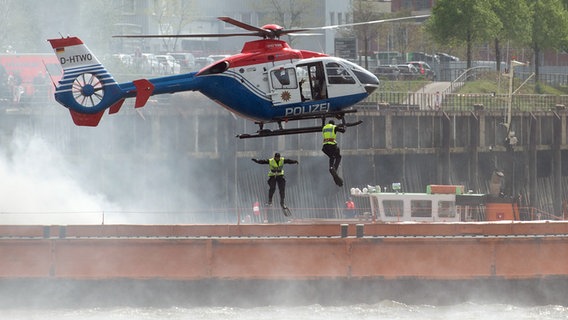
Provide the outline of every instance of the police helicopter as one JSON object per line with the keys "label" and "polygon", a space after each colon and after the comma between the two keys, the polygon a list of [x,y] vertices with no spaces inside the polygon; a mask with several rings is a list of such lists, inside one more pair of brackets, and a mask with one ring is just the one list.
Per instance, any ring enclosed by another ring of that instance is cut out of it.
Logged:
{"label": "police helicopter", "polygon": [[[79,126],[97,126],[106,110],[111,114],[118,113],[126,98],[134,98],[134,108],[143,107],[152,95],[190,91],[198,91],[235,114],[254,121],[260,129],[255,133],[238,134],[238,138],[248,138],[314,132],[319,132],[325,123],[326,118],[333,117],[341,120],[341,125],[345,127],[359,125],[360,121],[348,123],[344,115],[357,111],[350,107],[369,96],[379,85],[379,79],[370,72],[347,60],[312,51],[293,49],[279,37],[304,32],[401,20],[427,18],[424,15],[314,28],[291,29],[287,30],[275,24],[269,24],[259,28],[227,17],[217,18],[247,31],[242,33],[167,35],[122,35],[114,37],[144,38],[163,37],[211,37],[254,36],[262,39],[245,42],[241,52],[211,64],[196,72],[136,80],[119,84],[95,56],[78,37],[63,37],[49,40],[63,69],[63,75],[55,89],[55,99],[69,110],[75,124]],[[283,123],[304,119],[322,119],[322,125],[294,128],[285,128]],[[276,128],[268,129],[264,126],[269,123],[277,123]]]}

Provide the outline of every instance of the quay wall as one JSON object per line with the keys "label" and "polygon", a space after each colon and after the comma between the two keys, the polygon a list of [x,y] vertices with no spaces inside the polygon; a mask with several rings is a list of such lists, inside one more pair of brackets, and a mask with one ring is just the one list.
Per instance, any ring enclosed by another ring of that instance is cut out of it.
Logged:
{"label": "quay wall", "polygon": [[341,235],[339,224],[275,225],[233,226],[230,232],[227,226],[71,226],[54,228],[46,233],[45,227],[2,227],[3,236],[0,240],[0,254],[7,258],[0,260],[0,279],[69,279],[74,280],[105,279],[125,279],[199,280],[210,279],[247,280],[308,280],[366,278],[377,279],[469,280],[482,279],[539,279],[549,277],[568,277],[564,261],[568,261],[568,236],[566,223],[547,223],[519,224],[504,223],[483,225],[467,224],[397,225],[367,224],[361,226],[365,230],[358,235],[354,224],[349,225],[347,234]]}
{"label": "quay wall", "polygon": [[[9,148],[13,138],[22,131],[29,131],[52,144],[51,148],[59,152],[85,175],[89,172],[88,186],[113,196],[120,182],[122,193],[132,190],[129,198],[149,199],[161,193],[162,198],[170,196],[177,198],[157,207],[164,207],[177,201],[179,205],[171,210],[186,206],[192,198],[191,206],[250,208],[255,201],[266,202],[266,183],[263,168],[251,162],[250,158],[270,158],[277,150],[289,158],[300,160],[300,165],[286,167],[288,206],[307,209],[295,212],[314,212],[314,208],[339,208],[349,195],[349,188],[370,185],[390,186],[394,182],[401,182],[404,192],[424,192],[427,184],[461,184],[475,193],[486,193],[491,175],[497,169],[505,174],[502,190],[507,197],[521,195],[521,207],[530,207],[548,217],[562,216],[565,210],[568,184],[568,138],[568,112],[562,109],[536,112],[516,111],[512,112],[512,127],[518,142],[512,146],[505,143],[506,130],[503,124],[507,112],[499,110],[446,111],[416,110],[402,107],[378,108],[374,105],[356,105],[359,112],[348,116],[348,121],[363,120],[361,125],[350,128],[338,138],[343,158],[340,170],[346,188],[336,189],[327,171],[327,160],[321,151],[321,136],[316,133],[242,140],[235,137],[238,133],[255,132],[258,128],[253,122],[234,116],[205,98],[180,98],[176,95],[165,101],[153,101],[142,110],[134,111],[126,105],[119,114],[104,117],[98,128],[80,128],[73,125],[66,109],[51,105],[45,109],[12,110],[0,119],[0,143]],[[285,123],[286,127],[317,125],[321,120],[307,120],[296,123]],[[328,217],[339,213],[324,211],[313,217]],[[174,183],[175,188],[157,188]]]}

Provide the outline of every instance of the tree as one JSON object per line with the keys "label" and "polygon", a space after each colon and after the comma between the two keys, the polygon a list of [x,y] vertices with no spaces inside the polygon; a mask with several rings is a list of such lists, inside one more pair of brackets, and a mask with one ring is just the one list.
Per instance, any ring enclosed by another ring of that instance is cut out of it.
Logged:
{"label": "tree", "polygon": [[[82,1],[78,3],[78,8],[79,14],[74,15],[82,17],[74,23],[78,29],[82,30],[81,35],[84,40],[89,42],[89,46],[95,47],[106,52],[112,52],[112,36],[118,33],[115,27],[120,18],[120,13],[124,10],[121,6],[123,2],[109,2],[105,0],[92,0],[90,1]],[[97,15],[93,15],[92,12],[97,12]],[[104,19],[99,18],[104,16]]]}
{"label": "tree", "polygon": [[542,50],[555,48],[559,49],[566,45],[568,37],[568,14],[561,0],[531,0],[530,7],[532,15],[532,24],[531,45],[534,55],[535,77],[538,84],[539,78],[540,55]]}
{"label": "tree", "polygon": [[[369,44],[372,39],[376,39],[378,34],[378,29],[376,25],[361,25],[353,27],[357,37],[359,45],[362,43],[363,47],[362,52],[365,56],[364,67],[368,69]],[[379,20],[380,18],[379,14],[373,9],[372,2],[365,0],[358,0],[352,4],[353,19],[353,23]]]}
{"label": "tree", "polygon": [[500,0],[493,3],[493,9],[497,15],[502,24],[502,26],[494,40],[495,47],[496,67],[497,71],[500,72],[501,54],[500,44],[504,41],[511,41],[522,46],[530,44],[532,26],[532,22],[530,9],[526,0]]}
{"label": "tree", "polygon": [[[263,23],[274,23],[280,25],[285,29],[289,29],[310,26],[310,14],[315,11],[316,2],[307,0],[271,0],[270,2],[264,1],[259,1],[257,4],[259,11],[266,13]],[[288,36],[287,42],[293,47],[294,41],[294,37]]]}
{"label": "tree", "polygon": [[466,43],[467,59],[467,69],[471,68],[472,54],[472,48],[475,43],[485,42],[495,38],[503,26],[497,15],[493,10],[495,0],[438,0],[433,8],[431,17],[426,23],[426,28],[436,42],[443,44],[453,43],[458,44]]}
{"label": "tree", "polygon": [[[175,0],[161,0],[155,3],[154,11],[159,28],[159,33],[166,35],[177,35],[181,34],[185,27],[190,24],[194,17],[195,9],[195,5],[193,1]],[[162,46],[165,51],[177,51],[179,38],[161,38]]]}
{"label": "tree", "polygon": [[32,1],[0,0],[0,50],[3,52],[37,52],[43,46],[39,45],[45,43],[45,39],[42,39],[42,35],[39,24],[34,22],[39,20],[40,17],[37,10],[38,4]]}

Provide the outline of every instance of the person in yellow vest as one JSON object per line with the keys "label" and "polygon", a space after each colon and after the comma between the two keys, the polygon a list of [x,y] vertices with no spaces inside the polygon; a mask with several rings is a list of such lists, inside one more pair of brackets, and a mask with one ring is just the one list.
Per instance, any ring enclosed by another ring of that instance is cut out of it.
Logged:
{"label": "person in yellow vest", "polygon": [[327,124],[322,128],[323,145],[322,150],[329,158],[329,170],[333,178],[335,183],[339,186],[343,186],[343,180],[339,176],[337,172],[341,161],[341,157],[340,150],[337,144],[336,136],[338,132],[345,133],[345,128],[338,126],[336,126],[334,120],[329,120]]}
{"label": "person in yellow vest", "polygon": [[269,164],[268,181],[269,189],[267,206],[271,206],[274,193],[276,189],[277,184],[280,196],[280,204],[283,209],[288,209],[284,202],[285,198],[285,191],[286,181],[284,176],[284,172],[283,168],[284,164],[296,164],[300,163],[296,160],[288,159],[281,157],[280,153],[275,153],[273,158],[267,159],[257,159],[253,158],[252,161],[259,164]]}

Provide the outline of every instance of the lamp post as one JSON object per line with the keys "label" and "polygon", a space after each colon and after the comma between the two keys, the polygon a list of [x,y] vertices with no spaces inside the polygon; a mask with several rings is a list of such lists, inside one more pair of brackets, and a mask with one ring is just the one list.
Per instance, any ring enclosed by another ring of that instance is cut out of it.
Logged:
{"label": "lamp post", "polygon": [[510,172],[509,176],[511,177],[512,181],[507,188],[511,196],[514,196],[515,192],[515,161],[514,157],[513,148],[518,142],[517,138],[515,136],[515,132],[511,130],[512,106],[513,90],[514,68],[515,66],[524,65],[526,64],[522,63],[515,60],[511,60],[510,64],[509,75],[509,87],[508,104],[507,117],[505,125],[507,131],[505,141],[505,146],[507,150],[510,163]]}
{"label": "lamp post", "polygon": [[524,65],[526,64],[515,60],[511,60],[510,65],[508,77],[509,77],[509,85],[508,100],[507,117],[506,121],[505,126],[507,130],[507,135],[509,134],[511,121],[512,113],[512,106],[513,90],[514,68],[515,66]]}

